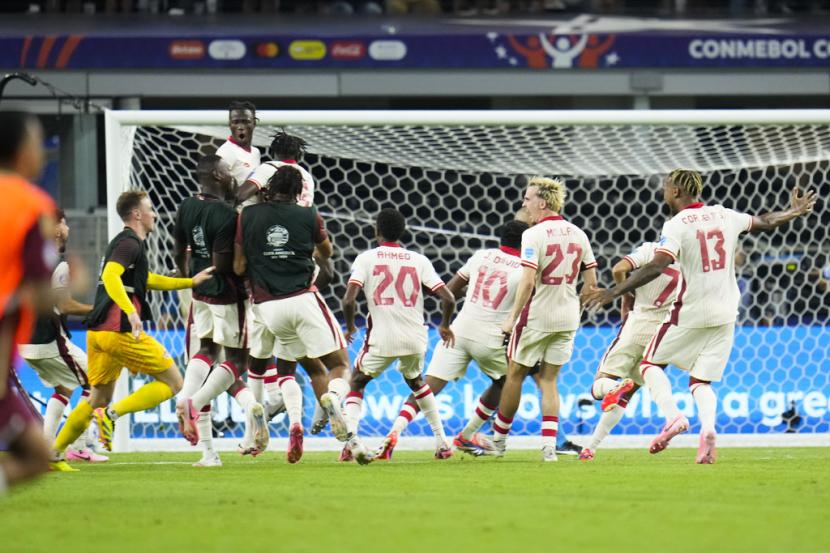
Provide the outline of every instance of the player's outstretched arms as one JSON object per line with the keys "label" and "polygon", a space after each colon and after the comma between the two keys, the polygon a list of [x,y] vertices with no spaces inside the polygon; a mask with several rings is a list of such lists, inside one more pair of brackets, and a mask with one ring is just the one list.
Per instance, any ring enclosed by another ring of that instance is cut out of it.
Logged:
{"label": "player's outstretched arms", "polygon": [[341,306],[345,321],[346,329],[345,337],[348,343],[352,342],[357,331],[355,324],[356,300],[361,288],[358,284],[353,283],[349,283],[345,294],[341,301]]}
{"label": "player's outstretched arms", "polygon": [[669,266],[673,261],[672,257],[662,252],[657,252],[652,260],[633,273],[623,282],[610,289],[598,289],[585,291],[582,298],[583,309],[594,310],[601,306],[609,303],[618,297],[631,292],[653,280],[659,276],[665,268]]}
{"label": "player's outstretched arms", "polygon": [[456,302],[453,293],[444,286],[442,286],[435,292],[439,299],[441,304],[442,320],[438,330],[445,346],[452,348],[455,342],[454,334],[450,328],[450,324],[452,316],[455,310]]}
{"label": "player's outstretched arms", "polygon": [[797,185],[791,192],[791,198],[790,207],[784,211],[772,212],[753,217],[750,233],[765,232],[769,232],[786,223],[798,217],[807,215],[811,213],[817,200],[817,193],[813,190],[807,190],[802,194],[800,189]]}
{"label": "player's outstretched arms", "polygon": [[201,284],[211,278],[216,268],[211,266],[190,278],[170,277],[153,273],[148,273],[147,284],[147,288],[151,290],[160,290],[165,291],[192,288]]}
{"label": "player's outstretched arms", "polygon": [[456,273],[446,285],[448,289],[452,294],[456,300],[459,299],[465,295],[467,286],[467,281],[465,280]]}

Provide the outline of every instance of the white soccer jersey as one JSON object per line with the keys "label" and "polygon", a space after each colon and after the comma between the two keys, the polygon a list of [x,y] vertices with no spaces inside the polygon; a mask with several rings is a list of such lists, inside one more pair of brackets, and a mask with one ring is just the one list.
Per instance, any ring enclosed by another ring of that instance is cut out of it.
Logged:
{"label": "white soccer jersey", "polygon": [[671,312],[671,322],[681,327],[694,328],[710,327],[736,322],[740,295],[735,272],[735,251],[740,234],[751,229],[752,215],[737,212],[719,205],[709,206],[698,203],[689,206],[664,224],[661,239],[655,251],[668,254],[679,262],[683,279],[679,293]]}
{"label": "white soccer jersey", "polygon": [[537,274],[534,292],[518,323],[522,325],[525,321],[528,328],[544,332],[555,332],[577,330],[580,320],[580,306],[577,291],[577,282],[580,272],[597,267],[593,252],[587,237],[582,230],[557,215],[543,219],[522,234],[521,265],[537,270]]}
{"label": "white soccer jersey", "polygon": [[[21,344],[19,347],[20,356],[26,359],[40,359],[58,357],[60,353],[56,340],[45,344]],[[66,290],[69,285],[70,275],[69,266],[66,261],[61,261],[54,270],[51,279],[51,287],[57,294]],[[62,326],[59,330],[64,342],[70,341]],[[56,306],[53,310],[56,315],[61,315]]]}
{"label": "white soccer jersey", "polygon": [[391,243],[383,243],[379,247],[360,254],[354,261],[349,283],[361,286],[367,299],[369,314],[364,348],[377,356],[390,357],[425,353],[427,345],[427,330],[424,317],[424,297],[422,286],[433,292],[445,285],[428,259],[424,256]]}
{"label": "white soccer jersey", "polygon": [[235,178],[237,185],[243,184],[251,174],[260,164],[260,150],[253,145],[249,148],[242,147],[230,138],[217,149],[216,154],[225,160],[230,166],[231,175]]}
{"label": "white soccer jersey", "polygon": [[457,337],[463,337],[475,342],[497,347],[502,345],[503,337],[501,326],[510,313],[522,272],[522,268],[518,250],[505,247],[479,250],[474,253],[457,273],[468,285],[463,307],[453,323],[452,328]]}
{"label": "white soccer jersey", "polygon": [[264,163],[255,169],[253,173],[247,178],[252,182],[260,189],[266,186],[268,182],[281,166],[289,165],[299,170],[302,176],[303,184],[303,190],[297,203],[304,207],[309,207],[313,205],[314,201],[314,180],[311,174],[304,168],[295,162],[270,161]]}
{"label": "white soccer jersey", "polygon": [[[663,320],[670,309],[677,295],[682,279],[680,268],[677,263],[672,263],[669,267],[665,268],[660,276],[643,286],[635,290],[635,300],[633,312],[641,315],[644,319],[659,322]],[[653,242],[645,242],[630,254],[624,257],[632,266],[635,270],[652,261],[657,244]]]}

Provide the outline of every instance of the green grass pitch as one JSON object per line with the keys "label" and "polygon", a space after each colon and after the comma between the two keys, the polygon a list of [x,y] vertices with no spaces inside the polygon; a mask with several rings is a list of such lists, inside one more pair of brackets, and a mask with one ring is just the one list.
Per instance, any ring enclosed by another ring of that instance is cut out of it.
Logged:
{"label": "green grass pitch", "polygon": [[392,462],[361,466],[335,463],[336,453],[307,453],[299,465],[291,466],[271,452],[254,460],[223,452],[224,468],[196,469],[189,465],[199,454],[115,454],[108,465],[82,466],[82,473],[53,473],[0,499],[0,551],[7,553],[49,552],[176,553],[319,552],[345,553],[470,551],[551,552],[799,552],[830,552],[830,451],[826,448],[723,449],[715,466],[694,466],[692,449],[674,449],[652,457],[644,450],[603,450],[590,464],[565,456],[557,463],[542,464],[538,451],[513,451],[504,459],[456,457],[444,462],[432,461],[430,452],[397,452]]}

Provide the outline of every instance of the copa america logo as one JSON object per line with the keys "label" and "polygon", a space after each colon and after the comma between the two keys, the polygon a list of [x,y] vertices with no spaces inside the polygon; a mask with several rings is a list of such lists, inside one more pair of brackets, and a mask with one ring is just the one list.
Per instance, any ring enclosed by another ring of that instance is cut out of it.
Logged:
{"label": "copa america logo", "polygon": [[287,229],[280,225],[274,225],[267,230],[266,236],[268,244],[273,247],[280,247],[287,243],[289,237],[289,233]]}
{"label": "copa america logo", "polygon": [[195,246],[200,247],[205,247],[205,241],[204,232],[201,226],[196,226],[193,230],[193,241]]}

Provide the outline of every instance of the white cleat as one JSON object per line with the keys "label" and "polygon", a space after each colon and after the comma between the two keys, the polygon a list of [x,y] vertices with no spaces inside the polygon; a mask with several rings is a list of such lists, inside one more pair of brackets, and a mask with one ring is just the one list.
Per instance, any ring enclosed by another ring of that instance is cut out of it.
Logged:
{"label": "white cleat", "polygon": [[260,451],[265,451],[268,446],[270,437],[264,409],[262,405],[256,402],[251,408],[251,419],[253,423],[252,432],[254,443],[254,447]]}
{"label": "white cleat", "polygon": [[555,446],[546,445],[542,449],[542,457],[544,462],[557,462],[558,460]]}
{"label": "white cleat", "polygon": [[327,392],[321,396],[320,403],[323,409],[328,416],[332,432],[339,441],[344,442],[349,439],[349,434],[346,423],[341,411],[340,402],[337,396],[331,392]]}
{"label": "white cleat", "polygon": [[210,452],[204,452],[202,458],[191,466],[195,467],[222,467],[222,462],[219,456],[214,450]]}
{"label": "white cleat", "polygon": [[348,446],[356,462],[361,465],[366,465],[372,462],[373,458],[366,447],[357,436],[352,436],[348,442]]}

